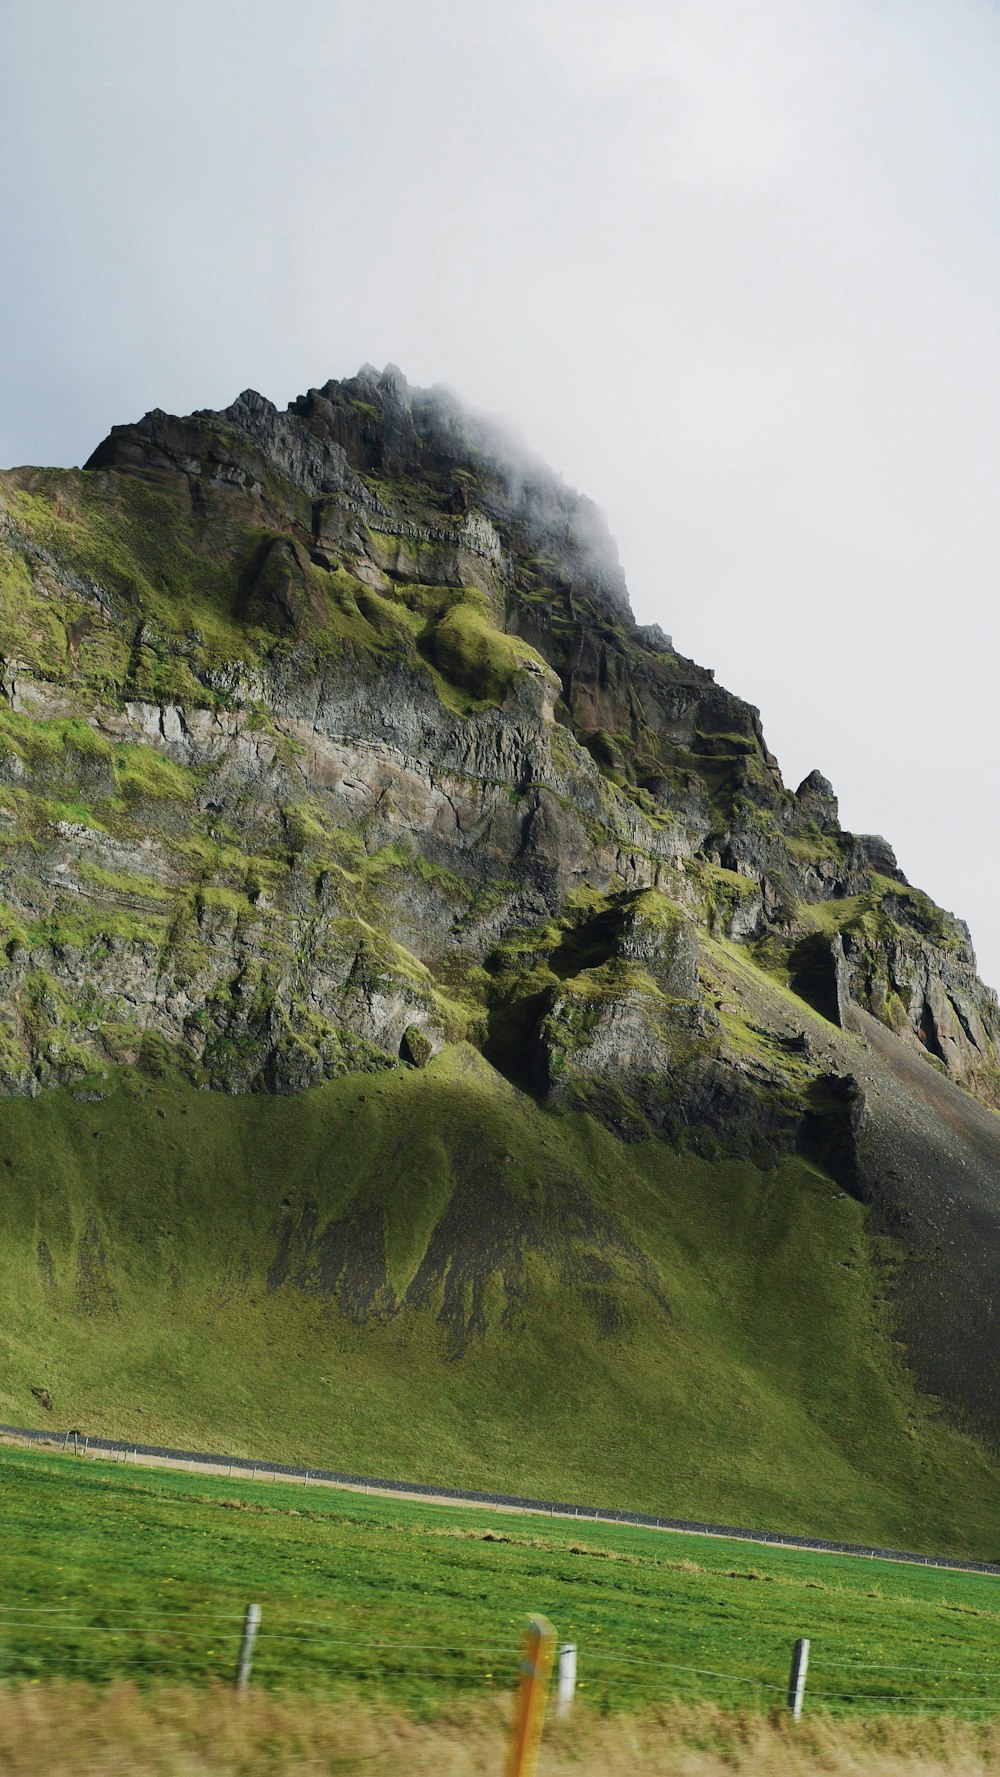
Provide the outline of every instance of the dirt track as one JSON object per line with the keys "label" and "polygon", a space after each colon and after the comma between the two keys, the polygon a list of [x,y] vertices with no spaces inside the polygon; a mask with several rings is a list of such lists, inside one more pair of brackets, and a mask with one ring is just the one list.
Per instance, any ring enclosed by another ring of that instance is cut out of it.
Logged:
{"label": "dirt track", "polygon": [[151,1468],[164,1468],[247,1481],[324,1487],[382,1498],[501,1513],[558,1518],[579,1523],[621,1524],[665,1534],[697,1535],[773,1547],[835,1553],[861,1559],[925,1565],[961,1571],[989,1572],[1000,1578],[1000,1566],[952,1558],[832,1542],[763,1531],[656,1518],[642,1514],[510,1499],[502,1496],[476,1496],[455,1491],[435,1492],[427,1488],[336,1476],[321,1472],[294,1470],[236,1458],[231,1462],[206,1455],[154,1452],[129,1445],[108,1449],[85,1439],[83,1447],[70,1445],[58,1434],[17,1432],[0,1426],[0,1444],[38,1449],[76,1459],[85,1458]]}

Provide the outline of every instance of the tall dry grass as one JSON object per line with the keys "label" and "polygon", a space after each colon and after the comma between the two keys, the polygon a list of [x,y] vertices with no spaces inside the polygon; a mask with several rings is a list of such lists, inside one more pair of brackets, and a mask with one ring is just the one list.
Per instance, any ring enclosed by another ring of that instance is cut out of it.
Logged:
{"label": "tall dry grass", "polygon": [[[361,1777],[502,1777],[509,1704],[500,1698],[457,1709],[428,1722],[370,1701],[324,1699],[250,1691],[241,1701],[230,1691],[174,1687],[141,1692],[128,1683],[101,1690],[58,1682],[0,1689],[0,1777],[32,1777],[51,1772],[68,1777],[314,1777],[319,1773]],[[786,1718],[724,1713],[706,1705],[668,1708],[638,1717],[601,1717],[580,1708],[570,1724],[549,1724],[543,1744],[538,1777],[740,1777],[816,1777],[980,1777],[1000,1764],[1000,1722],[973,1724],[952,1718],[890,1717],[836,1721],[821,1716],[793,1727]]]}

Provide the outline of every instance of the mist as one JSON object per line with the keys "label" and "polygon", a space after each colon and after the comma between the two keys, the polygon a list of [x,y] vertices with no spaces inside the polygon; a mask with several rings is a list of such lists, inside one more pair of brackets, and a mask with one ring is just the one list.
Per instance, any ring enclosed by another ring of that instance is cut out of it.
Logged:
{"label": "mist", "polygon": [[393,360],[416,385],[446,384],[511,430],[603,509],[618,541],[635,611],[761,709],[768,741],[793,787],[814,766],[834,781],[845,826],[887,835],[909,877],[970,923],[985,978],[1000,982],[1000,840],[993,783],[1000,514],[994,488],[1000,454],[1000,12],[984,0],[665,0],[606,8],[581,0],[343,4],[338,0],[176,0],[168,10],[121,0],[10,0],[0,15],[0,230],[5,256],[0,312],[0,463],[81,463],[111,426],[153,408],[223,407],[249,385],[283,405],[304,388]]}

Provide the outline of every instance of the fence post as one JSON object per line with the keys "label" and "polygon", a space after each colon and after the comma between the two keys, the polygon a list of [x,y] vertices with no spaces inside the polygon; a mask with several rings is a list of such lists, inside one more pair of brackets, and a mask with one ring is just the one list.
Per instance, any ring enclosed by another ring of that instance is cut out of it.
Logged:
{"label": "fence post", "polygon": [[521,1673],[505,1777],[534,1777],[555,1648],[555,1630],[543,1616],[533,1615],[528,1618],[522,1643],[520,1667]]}
{"label": "fence post", "polygon": [[564,1718],[570,1714],[574,1698],[576,1685],[577,1653],[575,1644],[561,1643],[558,1650],[557,1687],[557,1717]]}
{"label": "fence post", "polygon": [[246,1689],[249,1681],[253,1651],[261,1616],[260,1604],[252,1603],[248,1605],[245,1617],[240,1655],[235,1684],[238,1693],[243,1693]]}
{"label": "fence post", "polygon": [[795,1722],[801,1718],[809,1655],[810,1641],[804,1638],[796,1641],[793,1650],[788,1689],[787,1706]]}

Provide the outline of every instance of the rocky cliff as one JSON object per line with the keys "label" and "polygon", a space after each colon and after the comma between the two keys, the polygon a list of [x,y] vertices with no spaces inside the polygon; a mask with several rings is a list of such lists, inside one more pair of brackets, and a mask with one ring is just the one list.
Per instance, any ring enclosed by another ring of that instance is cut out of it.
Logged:
{"label": "rocky cliff", "polygon": [[[724,1152],[765,1164],[798,1150],[875,1205],[883,1227],[924,1253],[941,1197],[915,1210],[913,1181],[934,1131],[902,1167],[884,1106],[923,1102],[921,1082],[980,1119],[987,1193],[998,1161],[993,1119],[970,1102],[1000,1104],[998,1002],[978,979],[967,928],[905,881],[885,840],[842,831],[832,788],[817,771],[792,792],[766,746],[758,713],[632,616],[615,547],[598,511],[507,437],[440,390],[411,390],[397,370],[366,370],[278,408],[251,391],[225,409],[117,426],[81,471],[17,469],[0,476],[0,1085],[17,1096],[65,1083],[86,1094],[103,1068],[121,1061],[232,1093],[294,1093],[341,1073],[420,1066],[447,1043],[471,1042],[502,1075],[550,1106],[586,1109],[629,1143],[660,1136],[707,1157]],[[919,1290],[906,1298],[913,1329],[931,1312]]]}
{"label": "rocky cliff", "polygon": [[978,981],[967,930],[905,882],[885,841],[842,832],[832,788],[815,772],[792,794],[765,744],[758,714],[631,616],[614,546],[596,509],[442,391],[412,391],[394,369],[311,391],[283,413],[250,391],[225,411],[179,420],[158,412],[112,432],[81,473],[20,470],[2,480],[3,724],[0,734],[5,940],[3,1081],[18,1093],[163,1043],[196,1077],[231,1090],[298,1089],[346,1066],[391,1064],[411,1039],[421,1054],[462,1032],[548,1093],[580,1098],[636,1124],[692,1120],[691,1097],[718,1099],[707,1121],[721,1133],[727,1103],[751,1082],[782,1083],[753,1031],[729,1029],[712,982],[714,945],[735,942],[838,1025],[856,1002],[989,1103],[997,1099],[997,1001]]}

